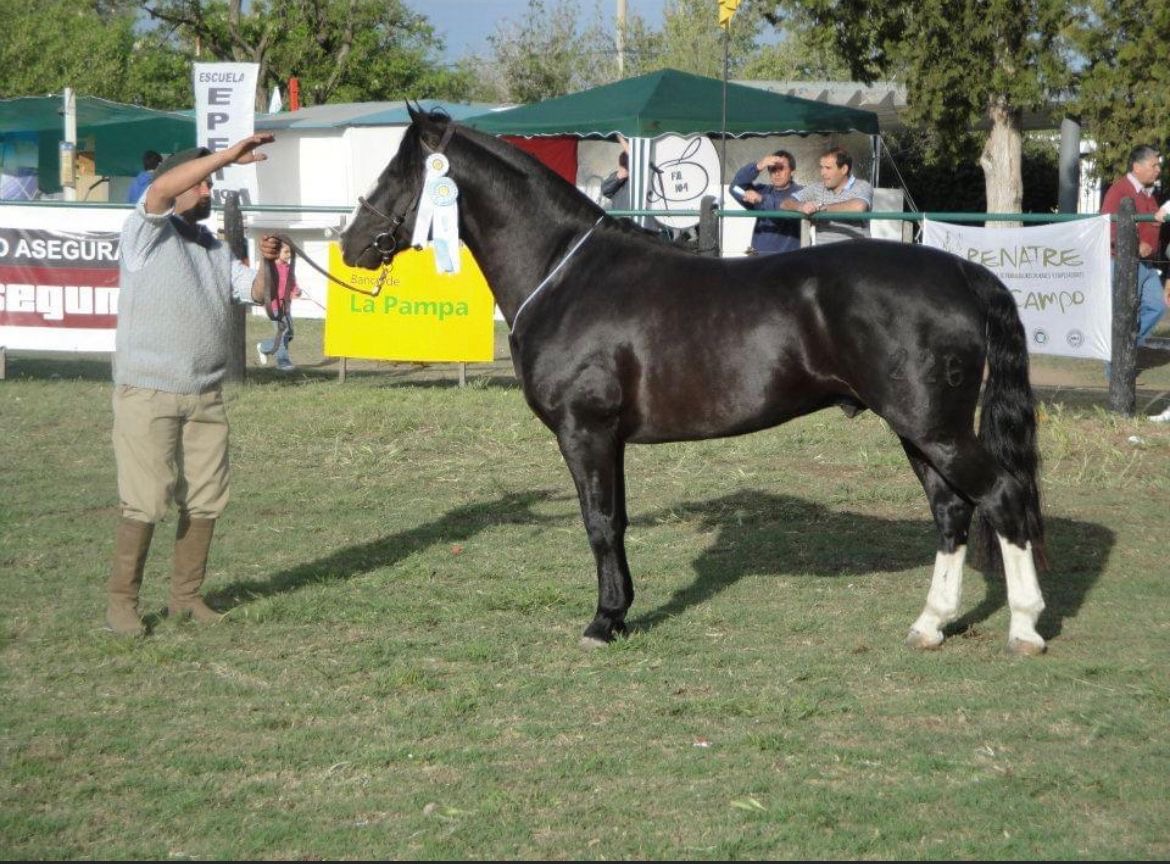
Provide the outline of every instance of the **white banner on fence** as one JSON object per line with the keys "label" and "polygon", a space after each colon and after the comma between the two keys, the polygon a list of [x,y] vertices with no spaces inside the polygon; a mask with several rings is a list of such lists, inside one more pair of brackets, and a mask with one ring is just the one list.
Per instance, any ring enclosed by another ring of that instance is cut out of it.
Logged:
{"label": "white banner on fence", "polygon": [[[196,139],[198,145],[206,147],[213,152],[225,149],[240,140],[254,134],[255,99],[258,65],[253,63],[195,63],[193,73],[197,128]],[[241,205],[258,203],[258,188],[254,164],[226,166],[215,175],[212,195],[216,204],[222,205],[226,191],[238,191]]]}
{"label": "white banner on fence", "polygon": [[988,267],[1005,283],[1015,297],[1025,327],[1029,352],[1106,360],[1111,358],[1112,308],[1109,216],[1024,228],[976,228],[924,219],[922,244],[939,248]]}
{"label": "white banner on fence", "polygon": [[0,208],[0,347],[17,350],[110,352],[114,349],[118,295],[120,234],[126,210],[4,206]]}

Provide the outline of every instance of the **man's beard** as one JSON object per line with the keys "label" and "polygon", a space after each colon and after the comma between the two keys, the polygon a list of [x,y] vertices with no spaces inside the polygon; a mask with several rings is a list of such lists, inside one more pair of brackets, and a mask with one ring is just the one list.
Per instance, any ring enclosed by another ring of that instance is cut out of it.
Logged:
{"label": "man's beard", "polygon": [[186,221],[193,223],[199,222],[209,218],[211,211],[211,202],[210,198],[201,198],[196,203],[186,210],[175,214]]}
{"label": "man's beard", "polygon": [[212,208],[210,198],[202,199],[188,211],[192,220],[197,222],[205,220],[210,217]]}

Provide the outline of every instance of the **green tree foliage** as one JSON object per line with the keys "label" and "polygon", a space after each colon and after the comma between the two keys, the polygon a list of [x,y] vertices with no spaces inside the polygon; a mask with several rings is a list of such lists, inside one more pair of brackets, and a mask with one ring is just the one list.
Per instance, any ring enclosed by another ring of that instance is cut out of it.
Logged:
{"label": "green tree foliage", "polygon": [[171,108],[189,101],[191,87],[183,58],[151,33],[142,33],[136,26],[136,11],[128,4],[89,0],[48,0],[34,4],[23,0],[0,0],[0,18],[5,29],[0,44],[0,97],[58,93],[71,86],[76,92],[150,107]]}
{"label": "green tree foliage", "polygon": [[726,41],[724,31],[718,25],[717,3],[712,0],[670,0],[664,10],[661,47],[655,59],[655,68],[670,68],[710,77],[722,77],[724,66],[724,45],[727,41],[728,69],[730,77],[739,77],[745,63],[756,51],[758,37],[764,30],[763,7],[748,0],[742,3],[731,20]]}
{"label": "green tree foliage", "polygon": [[[618,63],[616,23],[610,19],[611,1],[595,4],[592,24],[582,27],[579,23],[577,2],[558,0],[550,5],[543,0],[530,0],[521,21],[503,21],[489,39],[490,57],[474,59],[477,68],[492,70],[478,91],[480,98],[530,103],[668,67],[716,78],[723,75],[724,33],[717,24],[717,5],[711,0],[669,0],[665,7],[661,29],[656,29],[632,12],[625,21],[621,68]],[[756,40],[766,27],[762,12],[746,1],[735,15],[730,32],[729,70],[733,78],[741,73],[756,51]]]}
{"label": "green tree foliage", "polygon": [[549,8],[542,0],[529,0],[524,16],[518,21],[504,19],[487,39],[493,56],[487,65],[491,81],[487,82],[490,97],[512,102],[535,102],[583,89],[609,79],[614,45],[597,27],[582,29],[578,26],[577,4],[568,0],[559,0]]}
{"label": "green tree foliage", "polygon": [[[909,128],[883,136],[883,178],[895,176],[890,172],[890,160],[897,168],[897,173],[916,209],[925,212],[962,212],[981,213],[987,211],[985,182],[978,161],[980,146],[973,138],[968,139],[968,149],[947,160],[927,159],[931,136],[920,129]],[[1022,169],[1024,192],[1021,213],[1055,212],[1058,202],[1058,149],[1051,133],[1034,132],[1026,135],[1023,142]]]}
{"label": "green tree foliage", "polygon": [[256,106],[263,108],[272,85],[284,85],[291,76],[299,78],[303,104],[309,105],[335,101],[385,100],[408,97],[459,98],[468,84],[466,73],[444,69],[437,59],[442,43],[425,17],[410,11],[400,0],[255,0],[245,6],[241,0],[141,0],[141,6],[151,19],[169,30],[173,44],[192,58],[207,61],[240,61],[260,64]]}
{"label": "green tree foliage", "polygon": [[470,70],[446,69],[438,59],[442,43],[425,17],[409,11],[399,0],[177,0],[0,0],[0,17],[5,29],[0,45],[0,96],[43,94],[71,86],[79,93],[160,108],[179,108],[192,106],[191,62],[252,61],[260,65],[256,107],[263,109],[272,86],[299,77],[303,104],[406,98],[464,98],[473,76]]}
{"label": "green tree foliage", "polygon": [[1106,181],[1126,172],[1129,152],[1137,143],[1166,148],[1170,141],[1170,59],[1166,50],[1170,43],[1170,3],[1165,0],[1088,0],[1083,4],[1074,33],[1078,51],[1088,62],[1078,75],[1075,98],[1070,107],[1078,113],[1098,148],[1090,169]]}
{"label": "green tree foliage", "polygon": [[933,160],[955,159],[968,150],[971,130],[980,124],[987,128],[978,160],[985,174],[988,209],[992,212],[1016,212],[1022,207],[1022,111],[1045,107],[1068,86],[1070,53],[1065,31],[1069,13],[1068,0],[917,0],[913,2],[873,2],[869,0],[773,0],[771,14],[780,18],[790,9],[816,23],[811,35],[831,41],[856,79],[869,82],[897,70],[905,73],[909,103],[909,122],[929,131],[925,151]]}
{"label": "green tree foliage", "polygon": [[762,45],[742,62],[738,77],[749,80],[802,81],[851,81],[851,74],[847,63],[840,57],[835,48],[816,38],[806,38],[807,31],[786,25],[781,39],[773,44]]}

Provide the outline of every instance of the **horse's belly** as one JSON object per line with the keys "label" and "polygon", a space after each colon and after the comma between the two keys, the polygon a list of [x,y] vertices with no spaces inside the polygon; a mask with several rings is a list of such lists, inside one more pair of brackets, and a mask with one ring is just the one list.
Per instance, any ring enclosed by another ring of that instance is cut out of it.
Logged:
{"label": "horse's belly", "polygon": [[761,369],[751,374],[712,376],[700,374],[668,376],[667,380],[647,379],[641,389],[629,440],[640,444],[674,440],[693,440],[742,434],[774,426],[824,406],[825,394],[815,387],[793,387],[773,370]]}

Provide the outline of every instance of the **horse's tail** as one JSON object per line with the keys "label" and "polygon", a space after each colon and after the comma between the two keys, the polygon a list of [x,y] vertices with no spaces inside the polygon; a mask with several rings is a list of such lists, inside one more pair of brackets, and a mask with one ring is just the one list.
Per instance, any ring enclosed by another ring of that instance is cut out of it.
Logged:
{"label": "horse's tail", "polygon": [[[1038,482],[1039,456],[1037,442],[1037,424],[1034,398],[1029,378],[1029,366],[1025,331],[1014,299],[1002,282],[985,268],[968,266],[967,275],[986,312],[985,327],[988,373],[984,387],[978,435],[984,447],[1002,468],[1019,483],[1023,491],[1026,539],[1031,541],[1036,567],[1047,568]],[[1000,560],[1000,551],[994,530],[984,514],[980,513],[973,528],[973,549],[976,558],[986,566],[997,566]]]}

